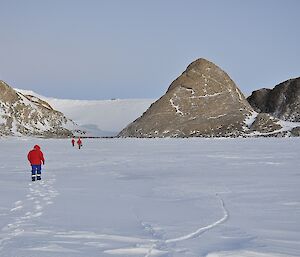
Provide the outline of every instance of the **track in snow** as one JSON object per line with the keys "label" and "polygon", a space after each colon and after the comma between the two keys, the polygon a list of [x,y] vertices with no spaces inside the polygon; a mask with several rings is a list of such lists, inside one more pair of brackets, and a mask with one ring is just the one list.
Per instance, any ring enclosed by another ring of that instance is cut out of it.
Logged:
{"label": "track in snow", "polygon": [[146,257],[150,257],[152,254],[153,250],[154,250],[157,248],[158,244],[165,245],[173,243],[180,242],[187,240],[196,238],[198,237],[209,230],[210,230],[218,226],[226,221],[229,217],[229,213],[222,198],[217,194],[216,195],[219,200],[220,201],[223,212],[223,217],[218,220],[215,222],[204,227],[202,227],[195,231],[191,233],[184,235],[180,237],[169,239],[163,241],[159,241],[159,242],[152,245],[149,250],[145,256]]}
{"label": "track in snow", "polygon": [[[58,232],[54,231],[37,231],[42,238],[44,232],[47,236],[49,245],[36,248],[31,248],[31,250],[40,251],[66,251],[71,249],[68,246],[69,243],[81,245],[103,249],[103,253],[112,255],[125,256],[133,256],[135,255],[148,257],[153,256],[162,256],[169,255],[174,249],[174,244],[199,237],[204,233],[222,224],[230,217],[222,198],[217,194],[216,194],[223,212],[223,216],[216,221],[206,226],[200,228],[195,231],[182,236],[165,240],[154,238],[142,238],[130,236],[122,236],[114,234],[99,234],[89,231],[62,231]],[[122,245],[129,245],[121,248],[114,248],[112,242]],[[151,225],[144,224],[144,228],[146,228],[151,230]],[[152,237],[156,237],[154,233]]]}
{"label": "track in snow", "polygon": [[223,212],[223,217],[215,222],[209,225],[200,228],[194,232],[191,233],[177,238],[169,239],[165,241],[166,244],[183,241],[190,239],[192,239],[198,237],[202,234],[211,229],[223,223],[228,219],[229,215],[229,214],[225,206],[223,199],[219,197],[218,193],[216,196],[219,198]]}
{"label": "track in snow", "polygon": [[56,190],[53,185],[56,180],[54,176],[52,179],[32,182],[28,183],[28,192],[25,199],[22,199],[15,202],[9,211],[4,215],[9,216],[13,216],[12,220],[7,224],[4,227],[0,228],[0,252],[5,246],[9,241],[25,232],[28,225],[32,220],[43,215],[43,209],[48,205],[53,204],[53,199],[59,194]]}
{"label": "track in snow", "polygon": [[[75,244],[78,239],[81,243],[85,241],[84,245],[97,247],[96,241],[101,240],[126,243],[133,246],[131,247],[115,249],[105,249],[103,253],[115,255],[134,255],[138,254],[146,257],[166,255],[172,251],[172,247],[176,243],[196,238],[200,236],[204,233],[218,226],[223,223],[228,219],[229,215],[223,200],[217,193],[216,196],[219,199],[223,214],[222,218],[206,226],[202,227],[191,233],[178,237],[165,240],[161,239],[152,239],[131,237],[127,237],[116,235],[102,234],[98,234],[87,231],[72,231],[66,232],[44,231],[36,230],[36,233],[40,233],[41,237],[44,233],[53,238],[53,239],[58,238],[73,239]],[[4,246],[14,238],[22,234],[27,231],[28,226],[34,219],[43,215],[43,211],[46,206],[52,204],[54,199],[58,194],[53,185],[56,180],[54,176],[53,178],[45,181],[30,182],[26,198],[15,202],[6,215],[13,213],[15,216],[12,221],[1,229],[0,234],[0,253]],[[64,252],[67,248],[59,247],[59,241],[57,245],[52,245],[53,249],[51,248],[51,244],[42,248],[32,248],[31,250],[47,251],[64,249]]]}

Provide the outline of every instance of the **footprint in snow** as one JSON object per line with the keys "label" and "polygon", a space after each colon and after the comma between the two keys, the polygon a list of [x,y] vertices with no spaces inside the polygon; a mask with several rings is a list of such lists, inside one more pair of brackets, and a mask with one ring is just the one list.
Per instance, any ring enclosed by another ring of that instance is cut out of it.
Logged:
{"label": "footprint in snow", "polygon": [[9,210],[11,211],[11,212],[19,210],[23,208],[22,203],[22,201],[16,201],[14,204],[15,207]]}
{"label": "footprint in snow", "polygon": [[36,205],[35,208],[35,210],[42,210],[44,208],[40,205]]}
{"label": "footprint in snow", "polygon": [[33,214],[30,216],[34,218],[42,216],[43,212],[38,212]]}
{"label": "footprint in snow", "polygon": [[23,208],[23,206],[18,206],[13,208],[9,211],[13,212],[19,210]]}

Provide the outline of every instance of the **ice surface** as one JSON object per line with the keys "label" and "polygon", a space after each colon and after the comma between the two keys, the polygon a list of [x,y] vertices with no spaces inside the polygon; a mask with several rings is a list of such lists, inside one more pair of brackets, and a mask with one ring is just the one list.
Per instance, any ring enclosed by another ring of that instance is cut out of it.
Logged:
{"label": "ice surface", "polygon": [[[10,139],[0,139],[0,257],[92,257],[135,256],[202,257],[283,257],[300,256],[300,203],[299,138],[220,139],[110,139],[84,140],[82,149],[73,148],[69,140],[47,140],[27,138]],[[34,144],[39,144],[46,158],[46,164],[42,172],[42,182],[30,182],[30,168],[25,156]]]}

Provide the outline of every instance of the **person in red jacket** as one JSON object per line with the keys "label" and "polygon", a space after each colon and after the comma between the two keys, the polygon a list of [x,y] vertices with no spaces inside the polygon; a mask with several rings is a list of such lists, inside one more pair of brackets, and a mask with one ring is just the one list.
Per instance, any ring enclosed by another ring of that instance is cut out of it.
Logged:
{"label": "person in red jacket", "polygon": [[72,143],[73,148],[75,145],[75,139],[73,137],[71,141]]}
{"label": "person in red jacket", "polygon": [[80,138],[80,136],[77,141],[77,142],[79,149],[82,147],[82,142]]}
{"label": "person in red jacket", "polygon": [[40,150],[40,146],[39,145],[35,145],[33,149],[28,154],[28,159],[32,167],[32,181],[39,180],[41,180],[41,164],[45,164],[45,160],[43,154],[44,153]]}

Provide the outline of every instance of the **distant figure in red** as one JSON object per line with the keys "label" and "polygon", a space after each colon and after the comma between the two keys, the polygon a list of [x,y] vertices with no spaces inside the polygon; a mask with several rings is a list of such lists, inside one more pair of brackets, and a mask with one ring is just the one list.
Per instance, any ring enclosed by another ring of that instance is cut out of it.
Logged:
{"label": "distant figure in red", "polygon": [[42,152],[39,145],[35,145],[33,150],[30,151],[27,156],[32,168],[32,181],[39,180],[41,180],[41,164],[45,164],[45,160]]}
{"label": "distant figure in red", "polygon": [[72,139],[71,143],[72,141],[72,145],[74,148],[75,144],[75,139],[73,137]]}
{"label": "distant figure in red", "polygon": [[82,146],[82,142],[80,138],[80,136],[77,141],[78,146],[79,150]]}

